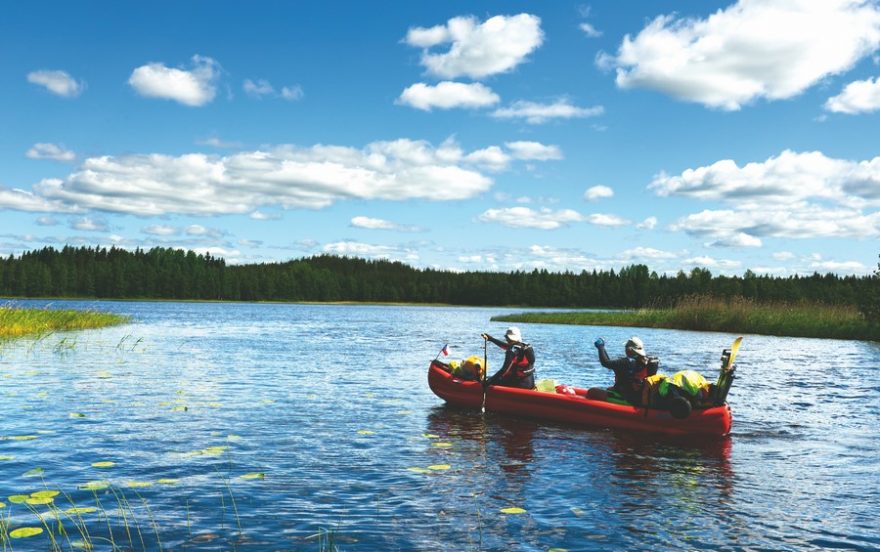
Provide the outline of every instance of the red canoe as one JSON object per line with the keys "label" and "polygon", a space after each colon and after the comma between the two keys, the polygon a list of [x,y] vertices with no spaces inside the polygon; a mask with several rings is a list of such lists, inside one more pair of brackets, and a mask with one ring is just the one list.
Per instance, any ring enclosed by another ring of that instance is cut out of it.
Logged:
{"label": "red canoe", "polygon": [[675,419],[668,411],[624,405],[588,399],[585,389],[574,388],[576,395],[545,392],[498,386],[491,386],[486,390],[484,403],[482,384],[478,381],[466,381],[453,376],[440,361],[434,360],[428,371],[429,386],[436,395],[452,405],[479,409],[483,406],[489,411],[586,426],[628,429],[672,436],[724,436],[730,432],[732,421],[731,410],[727,404],[704,409],[695,409],[686,419]]}

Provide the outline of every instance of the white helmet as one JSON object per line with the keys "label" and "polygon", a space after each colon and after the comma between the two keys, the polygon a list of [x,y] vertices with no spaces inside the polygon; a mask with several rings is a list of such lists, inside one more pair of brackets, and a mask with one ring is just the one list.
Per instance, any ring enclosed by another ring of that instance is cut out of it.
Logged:
{"label": "white helmet", "polygon": [[521,333],[518,327],[511,327],[506,330],[505,337],[509,341],[521,343],[522,339]]}
{"label": "white helmet", "polygon": [[646,357],[647,356],[645,352],[643,343],[641,339],[634,336],[629,339],[625,344],[625,351],[628,356],[634,355],[642,357]]}

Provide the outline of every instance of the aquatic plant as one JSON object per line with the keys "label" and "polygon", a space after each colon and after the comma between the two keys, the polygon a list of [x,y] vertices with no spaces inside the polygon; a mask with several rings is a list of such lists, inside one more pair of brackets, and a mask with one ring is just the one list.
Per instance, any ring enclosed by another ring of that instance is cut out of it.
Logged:
{"label": "aquatic plant", "polygon": [[[44,337],[56,331],[64,331],[90,329],[125,323],[129,321],[129,317],[103,312],[68,309],[41,309],[0,306],[0,339],[5,339],[31,335],[39,337]],[[76,340],[64,337],[56,347],[59,352],[72,349],[76,344]]]}

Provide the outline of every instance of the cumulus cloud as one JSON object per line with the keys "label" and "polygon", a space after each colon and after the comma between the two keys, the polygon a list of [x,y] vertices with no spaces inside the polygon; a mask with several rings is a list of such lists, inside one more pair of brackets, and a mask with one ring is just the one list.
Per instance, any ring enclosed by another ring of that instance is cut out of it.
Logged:
{"label": "cumulus cloud", "polygon": [[179,233],[179,229],[175,227],[166,225],[151,225],[146,227],[142,228],[142,232],[150,235],[159,236],[170,236],[175,235]]}
{"label": "cumulus cloud", "polygon": [[844,272],[866,272],[866,267],[863,263],[856,261],[815,261],[810,264],[810,268],[819,271]]}
{"label": "cumulus cloud", "polygon": [[505,143],[505,146],[510,150],[513,157],[520,160],[538,160],[542,161],[549,160],[558,160],[564,158],[561,149],[555,145],[546,145],[539,142],[531,141],[515,141]]}
{"label": "cumulus cloud", "polygon": [[57,70],[40,70],[32,72],[27,75],[28,82],[45,87],[49,92],[62,97],[70,98],[79,96],[85,88],[85,82],[78,81],[65,71]]}
{"label": "cumulus cloud", "polygon": [[589,38],[597,38],[602,36],[602,32],[597,30],[591,23],[584,22],[579,25],[579,29]]}
{"label": "cumulus cloud", "polygon": [[506,153],[498,146],[490,146],[490,147],[472,152],[466,155],[464,159],[468,162],[484,168],[491,171],[500,171],[506,169],[511,160],[511,156]]}
{"label": "cumulus cloud", "polygon": [[[482,171],[495,161],[504,161],[506,153],[496,146],[466,153],[451,139],[436,147],[425,141],[400,139],[372,143],[361,149],[343,146],[319,145],[308,147],[285,146],[220,156],[197,153],[174,156],[156,154],[93,157],[84,160],[79,168],[63,179],[45,179],[34,186],[34,192],[0,190],[0,207],[48,211],[95,210],[147,216],[170,214],[250,214],[263,207],[302,208],[323,208],[337,201],[351,198],[401,200],[418,198],[438,201],[466,199],[488,190],[494,181]],[[551,159],[560,157],[552,151],[542,153],[533,143],[520,147],[514,146],[514,158]]]}
{"label": "cumulus cloud", "polygon": [[[481,23],[474,17],[454,17],[445,24],[427,28],[417,27],[409,29],[405,40],[407,44],[424,49],[420,61],[432,75],[448,79],[462,77],[480,79],[491,75],[510,71],[525,60],[527,56],[543,43],[543,33],[540,27],[540,17],[523,13],[512,16],[494,16]],[[448,44],[450,48],[443,52],[435,53],[430,49]]]}
{"label": "cumulus cloud", "polygon": [[655,228],[658,222],[657,217],[651,216],[645,219],[640,223],[635,226],[639,229],[644,229],[651,230]]}
{"label": "cumulus cloud", "polygon": [[718,259],[708,256],[698,256],[683,260],[683,263],[688,266],[724,270],[728,271],[740,268],[742,264],[740,261],[725,259]]}
{"label": "cumulus cloud", "polygon": [[726,110],[738,110],[744,105],[759,98],[775,100],[793,97],[827,77],[847,71],[861,59],[875,51],[880,43],[880,10],[875,2],[868,0],[767,0],[763,1],[742,0],[704,19],[680,18],[674,15],[664,15],[656,18],[634,37],[626,35],[615,56],[601,53],[596,59],[601,67],[616,69],[616,84],[622,88],[645,88],[657,90],[684,100]]}
{"label": "cumulus cloud", "polygon": [[532,228],[548,230],[559,228],[573,222],[579,222],[583,220],[583,216],[574,210],[566,209],[555,211],[545,208],[537,210],[526,207],[513,207],[498,209],[488,209],[478,217],[479,221],[484,222],[499,223],[505,226],[517,228]]}
{"label": "cumulus cloud", "polygon": [[231,141],[223,140],[216,136],[196,141],[196,145],[204,145],[221,149],[234,149],[241,148],[243,144],[237,141]]}
{"label": "cumulus cloud", "polygon": [[325,244],[322,248],[322,252],[342,256],[352,256],[376,259],[381,259],[411,263],[418,262],[420,257],[417,251],[411,248],[369,244],[361,242],[349,241],[341,241]]}
{"label": "cumulus cloud", "polygon": [[200,107],[212,101],[216,94],[216,84],[219,78],[221,70],[220,65],[214,60],[209,57],[196,55],[191,58],[191,69],[175,68],[170,68],[161,63],[154,62],[134,69],[128,81],[137,93],[145,97],[172,100],[191,107]]}
{"label": "cumulus cloud", "polygon": [[640,259],[661,260],[674,259],[679,256],[675,253],[648,247],[637,247],[623,251],[620,256],[625,260]]}
{"label": "cumulus cloud", "polygon": [[58,225],[58,221],[50,216],[41,216],[36,219],[36,224],[43,226],[53,226]]}
{"label": "cumulus cloud", "polygon": [[516,101],[509,106],[495,110],[490,116],[501,119],[523,119],[530,124],[541,124],[554,119],[561,119],[582,118],[598,116],[604,113],[604,106],[595,106],[587,108],[579,107],[572,104],[565,98],[549,104],[544,104],[528,101]]}
{"label": "cumulus cloud", "polygon": [[597,226],[614,227],[619,227],[631,224],[631,222],[616,215],[595,213],[586,217],[586,221]]}
{"label": "cumulus cloud", "polygon": [[783,251],[779,252],[772,253],[773,258],[780,261],[784,261],[793,259],[796,256],[792,253],[787,251]]}
{"label": "cumulus cloud", "polygon": [[83,231],[87,231],[102,232],[107,230],[106,222],[94,220],[88,217],[84,217],[77,219],[71,221],[70,226],[73,229]]}
{"label": "cumulus cloud", "polygon": [[304,97],[304,92],[303,88],[299,85],[293,85],[291,86],[286,86],[282,87],[280,94],[281,98],[288,101],[298,101]]}
{"label": "cumulus cloud", "polygon": [[416,83],[406,88],[397,100],[398,104],[408,105],[421,110],[430,111],[434,108],[442,109],[461,108],[478,108],[490,106],[495,104],[501,99],[488,87],[479,83],[465,83],[444,81],[432,86],[424,83]]}
{"label": "cumulus cloud", "polygon": [[351,219],[350,223],[352,227],[375,230],[398,230],[409,231],[414,230],[410,227],[406,227],[393,222],[382,219],[363,216],[356,216]]}
{"label": "cumulus cloud", "polygon": [[273,85],[268,81],[264,79],[250,80],[252,79],[245,79],[242,86],[245,93],[249,96],[256,99],[261,99],[268,97],[280,98],[289,101],[296,101],[300,99],[304,96],[304,91],[300,85],[284,86],[277,92]]}
{"label": "cumulus cloud", "polygon": [[880,109],[880,78],[869,79],[866,80],[856,81],[847,84],[843,91],[838,95],[828,99],[825,104],[825,109],[832,112],[850,114],[866,113],[875,111]]}
{"label": "cumulus cloud", "polygon": [[35,143],[26,153],[26,157],[33,159],[48,159],[65,162],[73,161],[76,157],[75,153],[64,148],[63,146],[50,143]]}
{"label": "cumulus cloud", "polygon": [[584,198],[588,201],[595,201],[601,199],[610,198],[614,196],[614,191],[610,187],[602,185],[597,185],[590,188],[586,190],[584,194]]}

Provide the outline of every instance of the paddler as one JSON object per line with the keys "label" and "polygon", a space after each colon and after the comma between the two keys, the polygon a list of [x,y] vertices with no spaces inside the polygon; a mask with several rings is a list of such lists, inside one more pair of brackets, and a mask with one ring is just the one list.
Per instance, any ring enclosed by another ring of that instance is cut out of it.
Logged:
{"label": "paddler", "polygon": [[594,344],[598,350],[600,363],[605,367],[613,371],[615,375],[615,383],[610,389],[592,388],[587,391],[587,398],[598,400],[607,400],[611,398],[618,398],[637,406],[642,403],[642,389],[644,380],[649,376],[656,374],[659,364],[655,358],[650,357],[646,354],[642,340],[634,336],[627,340],[625,344],[625,356],[617,359],[611,360],[605,348],[605,342],[603,338],[598,338]]}
{"label": "paddler", "polygon": [[528,344],[523,342],[520,330],[516,327],[509,327],[505,334],[505,341],[501,341],[485,333],[481,334],[484,339],[491,342],[506,351],[504,362],[501,369],[487,380],[487,385],[495,385],[528,389],[535,389],[535,383],[534,372],[535,356],[533,348]]}

